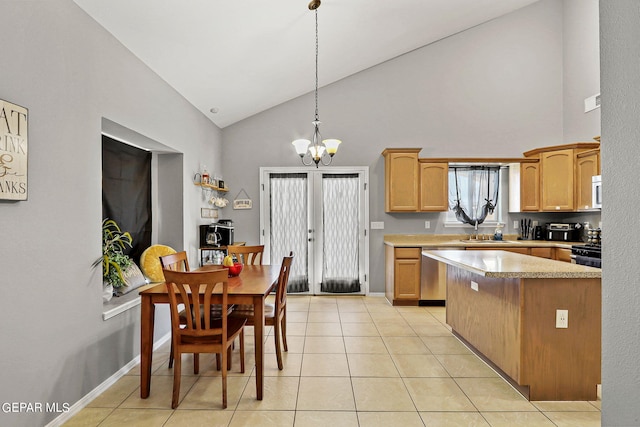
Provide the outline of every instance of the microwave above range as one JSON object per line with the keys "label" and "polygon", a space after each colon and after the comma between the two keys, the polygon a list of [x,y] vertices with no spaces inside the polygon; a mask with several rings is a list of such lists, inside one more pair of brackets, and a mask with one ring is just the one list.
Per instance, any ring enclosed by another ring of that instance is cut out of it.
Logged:
{"label": "microwave above range", "polygon": [[592,208],[596,209],[602,209],[602,179],[601,175],[597,175],[592,177]]}

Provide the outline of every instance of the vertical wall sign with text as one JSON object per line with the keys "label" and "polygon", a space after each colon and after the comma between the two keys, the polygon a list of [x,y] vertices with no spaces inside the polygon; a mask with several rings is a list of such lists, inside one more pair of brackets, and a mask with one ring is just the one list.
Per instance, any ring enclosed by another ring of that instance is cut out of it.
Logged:
{"label": "vertical wall sign with text", "polygon": [[0,99],[0,200],[27,200],[27,164],[28,142],[28,109]]}

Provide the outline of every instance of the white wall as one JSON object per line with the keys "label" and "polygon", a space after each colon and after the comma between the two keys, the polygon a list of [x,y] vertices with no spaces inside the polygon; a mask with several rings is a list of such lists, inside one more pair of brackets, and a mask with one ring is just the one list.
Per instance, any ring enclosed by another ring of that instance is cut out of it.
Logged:
{"label": "white wall", "polygon": [[584,99],[600,92],[599,41],[598,8],[599,0],[563,0],[563,121],[564,142],[568,143],[580,141],[591,142],[593,137],[600,135],[600,116],[601,112],[600,108],[584,113]]}
{"label": "white wall", "polygon": [[602,284],[603,292],[603,309],[602,426],[640,426],[640,407],[637,402],[640,391],[640,365],[638,361],[640,350],[640,282],[638,255],[640,251],[640,235],[637,223],[637,214],[640,210],[638,167],[640,156],[640,72],[640,5],[637,0],[601,0],[600,5],[600,26],[602,105],[602,155],[605,190],[602,218],[605,225],[603,240],[603,260],[605,267]]}
{"label": "white wall", "polygon": [[[101,122],[104,117],[184,153],[184,182],[178,184],[184,193],[184,247],[194,254],[201,202],[200,193],[190,180],[204,158],[210,168],[220,169],[220,130],[128,51],[70,0],[22,1],[1,0],[0,5],[0,34],[2,57],[0,68],[0,98],[29,108],[29,189],[27,202],[0,203],[0,278],[0,306],[2,378],[0,402],[74,403],[139,354],[139,308],[106,321],[102,320],[101,271],[90,266],[101,254]],[[52,413],[6,414],[0,411],[0,425],[23,426],[43,425],[58,414]],[[165,334],[168,330],[168,317],[160,315],[156,327]]]}

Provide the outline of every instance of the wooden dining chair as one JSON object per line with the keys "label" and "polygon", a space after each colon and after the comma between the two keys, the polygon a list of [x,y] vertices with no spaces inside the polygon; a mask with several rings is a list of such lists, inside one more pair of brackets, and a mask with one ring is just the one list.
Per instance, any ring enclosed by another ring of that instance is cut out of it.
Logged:
{"label": "wooden dining chair", "polygon": [[238,262],[249,265],[258,265],[262,264],[262,258],[264,250],[264,245],[245,246],[243,245],[229,245],[227,249],[228,254],[234,256]]}
{"label": "wooden dining chair", "polygon": [[[190,271],[186,250],[175,253],[159,257],[163,270],[167,269],[175,271],[181,271],[186,272]],[[222,304],[211,304],[211,311],[212,319],[217,319],[221,318]],[[187,319],[185,310],[181,310],[179,314],[180,325],[187,325]],[[199,358],[197,354],[194,354],[194,374],[198,374],[199,370]],[[170,369],[173,367],[174,357],[173,351],[170,352],[168,367]],[[221,362],[220,355],[216,355],[216,364],[218,371],[220,368],[220,364]],[[231,305],[228,309],[228,314],[234,309]]]}
{"label": "wooden dining chair", "polygon": [[[186,251],[179,252],[159,257],[160,263],[163,270],[167,269],[175,271],[190,271]],[[185,311],[181,309],[179,317],[181,326],[187,324]],[[169,358],[168,368],[171,369],[174,361],[173,344],[171,344],[171,350]],[[197,374],[199,370],[199,358],[195,353],[194,355],[194,373]]]}
{"label": "wooden dining chair", "polygon": [[[228,274],[226,270],[182,272],[165,269],[164,274],[169,297],[171,317],[172,343],[175,360],[172,405],[173,410],[177,407],[179,398],[181,374],[181,354],[186,353],[219,353],[221,357],[223,408],[227,408],[227,359],[231,359],[231,347],[236,337],[240,337],[240,369],[243,374],[245,369],[244,350],[244,327],[247,319],[229,317],[226,310],[221,312],[221,319],[214,319],[210,316],[212,301],[212,296],[216,288],[222,287],[222,306],[228,306]],[[187,324],[182,327],[180,323],[178,293],[184,303]],[[192,295],[202,295],[201,304],[188,304]],[[204,292],[200,292],[201,286],[204,286]]]}
{"label": "wooden dining chair", "polygon": [[[275,305],[271,304],[265,304],[265,325],[274,327],[274,335],[277,361],[279,370],[283,370],[282,349],[280,345],[280,338],[282,342],[285,351],[288,351],[286,336],[286,305],[287,287],[290,270],[293,259],[293,252],[290,252],[289,256],[284,256],[281,266],[276,286]],[[254,307],[251,305],[237,305],[230,317],[237,317],[246,318],[248,326],[254,326]]]}
{"label": "wooden dining chair", "polygon": [[167,269],[175,271],[190,271],[187,255],[186,251],[183,251],[159,257],[162,269]]}

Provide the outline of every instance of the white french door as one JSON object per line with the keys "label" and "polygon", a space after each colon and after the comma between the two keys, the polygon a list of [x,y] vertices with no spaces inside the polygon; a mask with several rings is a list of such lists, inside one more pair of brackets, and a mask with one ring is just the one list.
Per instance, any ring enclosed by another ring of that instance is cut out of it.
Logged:
{"label": "white french door", "polygon": [[279,264],[284,256],[294,251],[294,261],[290,272],[288,292],[315,294],[366,294],[368,290],[368,188],[368,168],[340,168],[332,167],[315,169],[299,168],[261,168],[261,194],[260,207],[261,244],[265,245],[264,260],[274,265]]}

